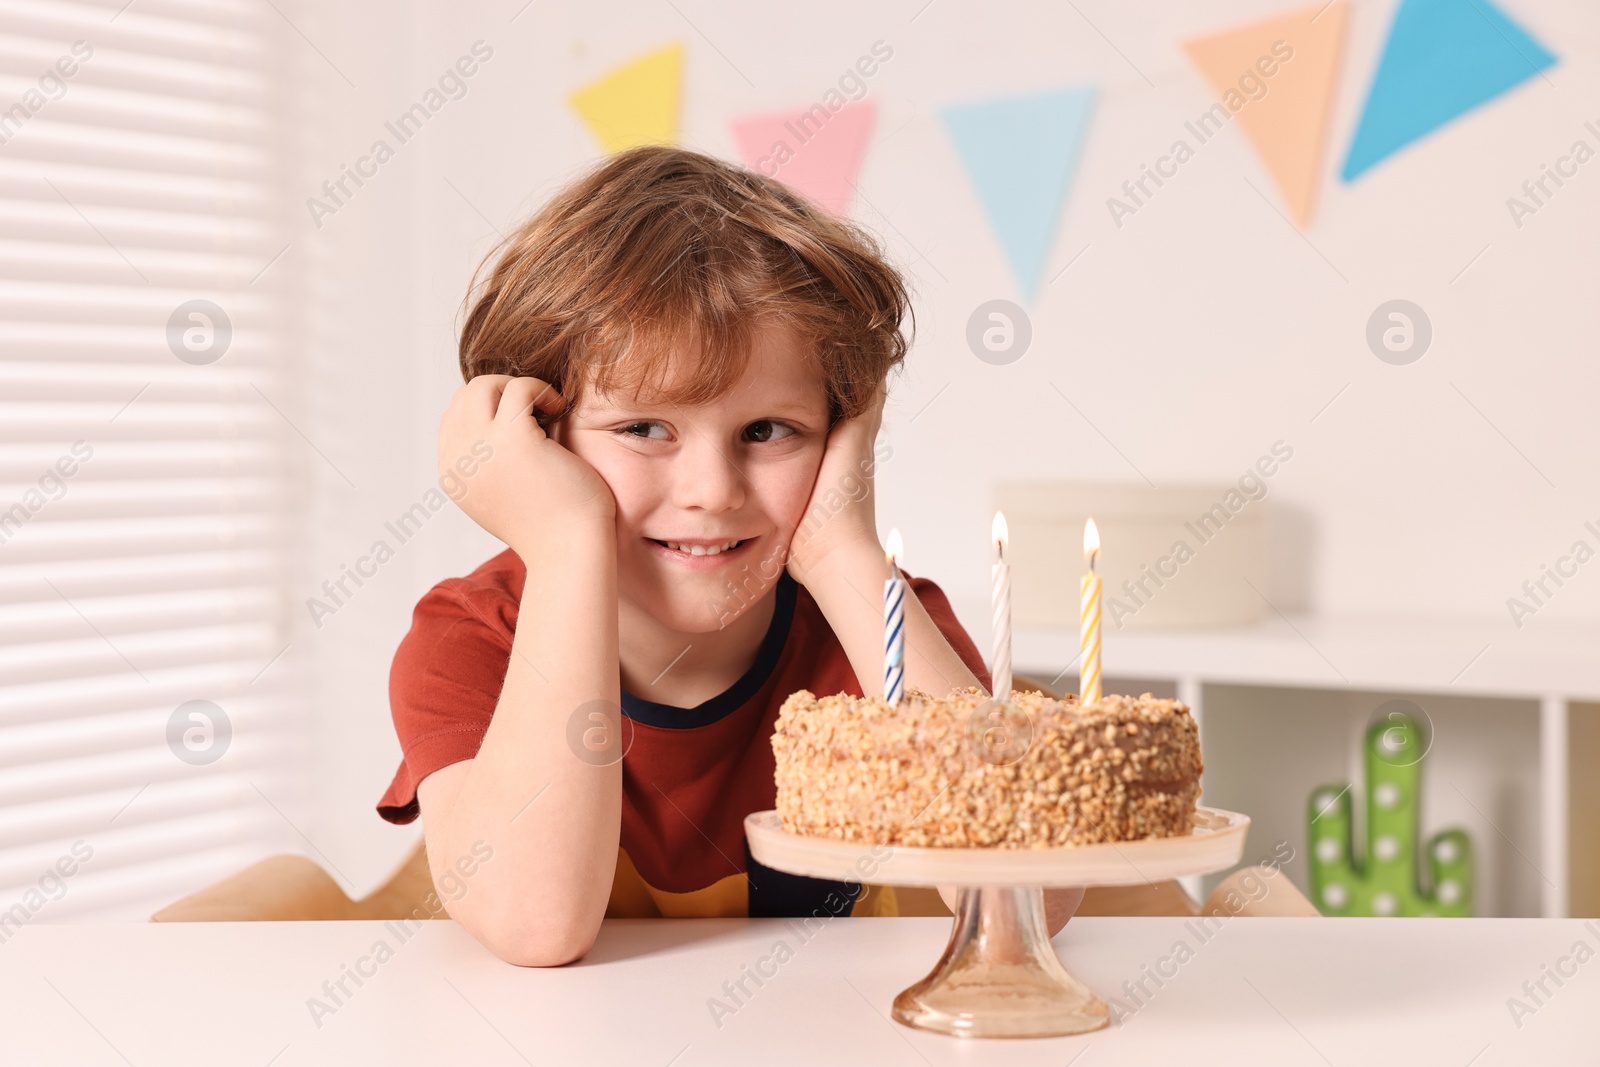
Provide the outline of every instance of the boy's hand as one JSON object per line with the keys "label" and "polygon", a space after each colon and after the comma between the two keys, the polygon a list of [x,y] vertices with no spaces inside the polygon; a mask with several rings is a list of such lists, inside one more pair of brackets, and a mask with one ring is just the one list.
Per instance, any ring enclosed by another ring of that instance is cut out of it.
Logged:
{"label": "boy's hand", "polygon": [[825,559],[842,547],[867,545],[880,552],[875,517],[875,442],[880,428],[887,389],[881,384],[870,403],[858,416],[836,422],[829,433],[816,481],[790,548],[786,567],[798,583],[807,585]]}
{"label": "boy's hand", "polygon": [[456,503],[481,527],[514,548],[525,545],[555,524],[586,518],[614,522],[615,500],[606,484],[593,467],[546,434],[534,411],[555,419],[566,413],[566,401],[554,387],[538,378],[480,374],[457,390],[440,423],[438,462],[440,480]]}

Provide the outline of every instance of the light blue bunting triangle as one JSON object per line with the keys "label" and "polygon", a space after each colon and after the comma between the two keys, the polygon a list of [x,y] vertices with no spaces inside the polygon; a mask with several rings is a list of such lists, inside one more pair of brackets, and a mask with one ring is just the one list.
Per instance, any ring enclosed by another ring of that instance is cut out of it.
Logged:
{"label": "light blue bunting triangle", "polygon": [[1026,300],[1036,295],[1081,151],[1095,94],[1092,85],[1031,95],[953,105],[942,109],[942,116]]}
{"label": "light blue bunting triangle", "polygon": [[1488,0],[1402,0],[1340,175],[1347,182],[1405,146],[1553,65],[1557,59]]}

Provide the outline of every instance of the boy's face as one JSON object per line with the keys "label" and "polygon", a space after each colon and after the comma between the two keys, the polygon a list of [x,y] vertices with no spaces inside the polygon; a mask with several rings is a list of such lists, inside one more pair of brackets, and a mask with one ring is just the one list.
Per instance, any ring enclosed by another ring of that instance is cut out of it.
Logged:
{"label": "boy's face", "polygon": [[[774,586],[816,480],[829,428],[829,405],[819,369],[802,342],[784,326],[766,326],[753,331],[750,356],[742,377],[726,395],[705,404],[681,407],[646,397],[596,394],[592,389],[556,429],[556,440],[592,465],[615,496],[619,593],[667,627],[683,632],[712,632],[741,613]],[[684,359],[674,373],[694,374],[694,359]]]}

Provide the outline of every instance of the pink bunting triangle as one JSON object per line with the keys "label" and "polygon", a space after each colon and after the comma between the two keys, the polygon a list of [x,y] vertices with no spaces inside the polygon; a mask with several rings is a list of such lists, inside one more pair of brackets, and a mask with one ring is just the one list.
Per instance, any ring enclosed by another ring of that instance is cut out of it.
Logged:
{"label": "pink bunting triangle", "polygon": [[876,115],[872,102],[855,102],[833,112],[819,103],[803,110],[746,117],[732,122],[732,130],[743,162],[758,173],[778,180],[837,217],[847,215],[853,198],[853,189]]}

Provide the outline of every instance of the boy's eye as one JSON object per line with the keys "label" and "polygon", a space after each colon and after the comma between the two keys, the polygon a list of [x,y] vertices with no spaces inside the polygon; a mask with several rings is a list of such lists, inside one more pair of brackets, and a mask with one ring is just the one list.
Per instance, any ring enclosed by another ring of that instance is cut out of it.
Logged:
{"label": "boy's eye", "polygon": [[793,428],[779,422],[764,419],[752,423],[746,429],[746,439],[760,443],[783,439],[795,432]]}
{"label": "boy's eye", "polygon": [[624,427],[619,431],[621,434],[649,439],[666,439],[668,435],[664,426],[660,423],[647,421],[640,421]]}

